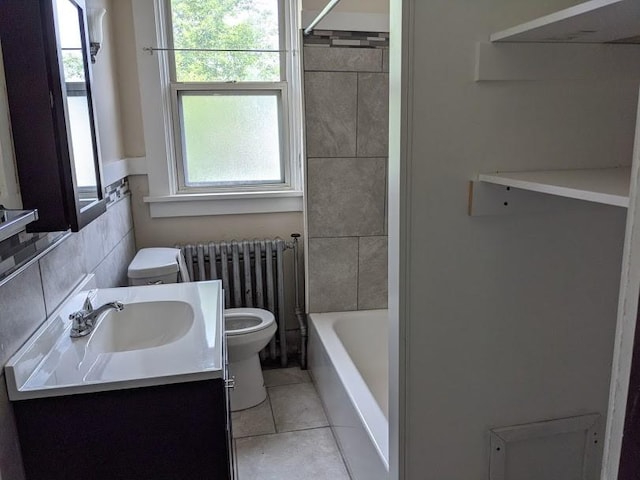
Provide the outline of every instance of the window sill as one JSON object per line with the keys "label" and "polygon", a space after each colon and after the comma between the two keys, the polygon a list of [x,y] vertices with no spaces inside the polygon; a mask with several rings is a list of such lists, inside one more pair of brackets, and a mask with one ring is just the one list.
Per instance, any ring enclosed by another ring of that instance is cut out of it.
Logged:
{"label": "window sill", "polygon": [[151,218],[174,217],[262,213],[299,212],[303,210],[303,193],[299,191],[281,191],[277,192],[250,192],[207,194],[188,194],[144,197],[144,202],[149,204]]}

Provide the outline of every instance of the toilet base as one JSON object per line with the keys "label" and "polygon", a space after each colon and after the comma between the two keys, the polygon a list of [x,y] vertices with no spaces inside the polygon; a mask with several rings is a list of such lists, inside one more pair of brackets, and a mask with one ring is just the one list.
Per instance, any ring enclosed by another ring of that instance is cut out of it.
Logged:
{"label": "toilet base", "polygon": [[258,405],[266,399],[266,390],[264,386],[264,381],[258,354],[255,354],[246,359],[229,363],[229,368],[230,374],[234,379],[234,387],[230,393],[231,411],[243,410]]}

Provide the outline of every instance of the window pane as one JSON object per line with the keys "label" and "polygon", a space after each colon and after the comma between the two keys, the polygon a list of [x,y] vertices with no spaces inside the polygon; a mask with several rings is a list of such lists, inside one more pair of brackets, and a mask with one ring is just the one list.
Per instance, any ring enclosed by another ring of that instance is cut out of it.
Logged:
{"label": "window pane", "polygon": [[[174,49],[279,50],[280,46],[278,0],[171,0]],[[176,78],[177,82],[254,81],[280,81],[280,53],[238,52],[191,52],[176,51],[174,56],[176,67]]]}
{"label": "window pane", "polygon": [[279,94],[270,92],[265,94],[248,93],[212,94],[204,92],[180,92],[181,122],[182,126],[185,181],[186,186],[275,183],[284,183],[279,126]]}

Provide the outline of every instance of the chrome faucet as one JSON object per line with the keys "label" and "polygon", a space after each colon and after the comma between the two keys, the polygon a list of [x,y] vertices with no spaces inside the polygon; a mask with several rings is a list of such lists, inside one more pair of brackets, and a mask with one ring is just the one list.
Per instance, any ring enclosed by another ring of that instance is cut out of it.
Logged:
{"label": "chrome faucet", "polygon": [[90,290],[84,302],[82,310],[80,310],[70,314],[69,319],[72,320],[72,327],[69,335],[74,338],[85,336],[91,332],[94,326],[95,320],[104,312],[110,309],[114,309],[121,312],[124,308],[124,304],[118,301],[110,302],[106,303],[98,308],[94,308],[92,303],[97,295],[97,290]]}

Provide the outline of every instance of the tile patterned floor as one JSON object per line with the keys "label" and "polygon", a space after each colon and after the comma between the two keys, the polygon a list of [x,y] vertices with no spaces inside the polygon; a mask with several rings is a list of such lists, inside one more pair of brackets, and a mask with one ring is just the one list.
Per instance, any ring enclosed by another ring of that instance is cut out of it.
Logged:
{"label": "tile patterned floor", "polygon": [[258,406],[232,414],[232,421],[236,454],[237,480],[297,480],[302,479],[325,480],[346,480],[350,479],[330,428],[319,398],[307,372],[295,367],[285,369],[265,370],[264,375],[268,395],[266,400]]}

